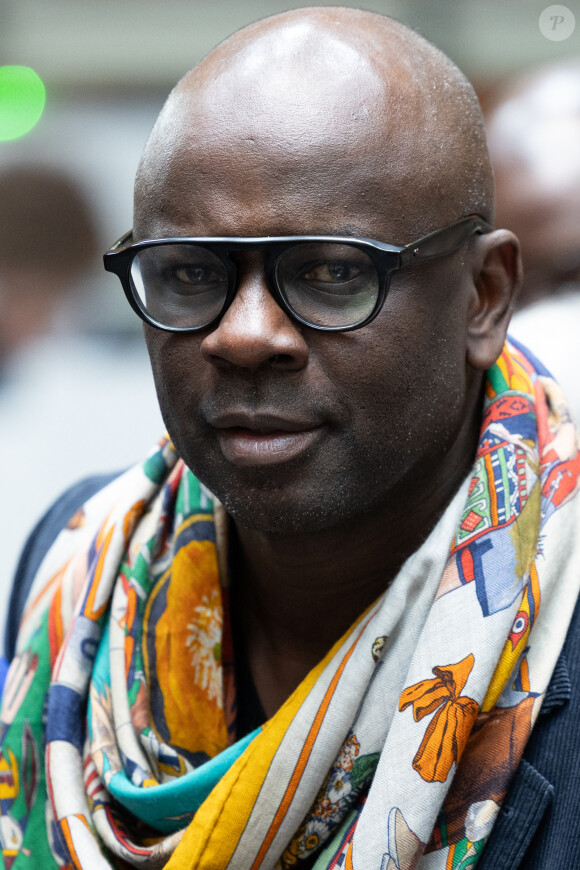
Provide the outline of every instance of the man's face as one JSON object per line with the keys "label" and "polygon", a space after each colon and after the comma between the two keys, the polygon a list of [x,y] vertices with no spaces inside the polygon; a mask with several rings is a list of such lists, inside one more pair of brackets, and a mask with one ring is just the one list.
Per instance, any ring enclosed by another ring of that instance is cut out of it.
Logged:
{"label": "man's face", "polygon": [[[237,257],[239,288],[232,305],[216,328],[191,335],[170,334],[146,327],[146,336],[163,416],[179,454],[240,524],[275,534],[293,534],[337,526],[390,505],[440,463],[466,423],[465,406],[473,374],[466,363],[466,320],[468,275],[463,263],[464,249],[453,256],[396,274],[382,311],[369,326],[347,333],[321,333],[292,321],[278,306],[266,287],[261,254]],[[185,136],[161,170],[152,195],[137,194],[135,238],[174,236],[261,236],[352,233],[398,244],[412,242],[422,213],[418,196],[415,214],[402,214],[411,195],[373,147],[332,128],[318,131],[315,144],[308,135],[308,119],[293,138],[245,131],[243,119],[227,123],[215,118],[213,123],[195,125],[195,139]]]}

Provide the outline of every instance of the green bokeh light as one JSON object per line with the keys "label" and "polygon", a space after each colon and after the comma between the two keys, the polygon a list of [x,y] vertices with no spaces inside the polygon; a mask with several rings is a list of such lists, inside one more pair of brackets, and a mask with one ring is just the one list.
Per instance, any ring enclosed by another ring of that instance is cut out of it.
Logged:
{"label": "green bokeh light", "polygon": [[7,141],[19,138],[29,132],[38,122],[44,110],[46,95],[44,84],[34,70],[29,67],[17,65],[0,66],[0,141]]}

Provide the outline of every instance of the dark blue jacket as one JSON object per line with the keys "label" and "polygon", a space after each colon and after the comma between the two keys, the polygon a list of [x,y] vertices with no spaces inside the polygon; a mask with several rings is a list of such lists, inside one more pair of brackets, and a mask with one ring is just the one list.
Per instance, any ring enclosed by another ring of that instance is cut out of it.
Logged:
{"label": "dark blue jacket", "polygon": [[[530,741],[477,868],[483,870],[580,870],[580,601],[576,606],[565,645],[558,661]],[[10,601],[5,637],[5,655],[9,662],[13,656],[18,626],[30,585],[44,555],[60,530],[86,500],[116,476],[108,475],[88,479],[71,488],[50,508],[29,537],[18,566]]]}

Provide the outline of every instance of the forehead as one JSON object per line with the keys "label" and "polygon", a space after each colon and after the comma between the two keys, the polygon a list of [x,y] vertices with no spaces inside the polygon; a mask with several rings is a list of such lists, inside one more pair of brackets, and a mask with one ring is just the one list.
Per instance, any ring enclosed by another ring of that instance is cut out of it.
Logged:
{"label": "forehead", "polygon": [[152,179],[155,194],[143,199],[141,209],[137,198],[136,218],[157,229],[174,227],[192,234],[225,235],[261,235],[335,231],[347,225],[360,234],[373,235],[380,230],[403,231],[398,225],[402,214],[409,211],[403,174],[394,166],[391,172],[369,141],[332,135],[323,138],[319,129],[315,141],[303,135],[300,144],[276,131],[252,130],[252,135],[240,136],[240,129],[217,124],[205,135],[199,130],[194,140],[185,141],[169,158],[159,177]]}
{"label": "forehead", "polygon": [[400,216],[403,187],[400,172],[385,170],[384,163],[368,143],[333,135],[323,139],[319,129],[315,141],[297,143],[275,131],[253,130],[240,137],[240,129],[216,125],[205,135],[198,133],[193,141],[184,142],[168,159],[161,176],[152,179],[155,195],[137,201],[136,217],[150,225],[168,230],[171,226],[197,234],[220,235],[262,235],[313,232],[331,232],[342,226],[352,226],[353,230],[368,235],[373,227],[391,226]]}
{"label": "forehead", "polygon": [[426,107],[419,89],[411,87],[402,69],[393,64],[392,79],[405,79],[406,84],[387,87],[372,58],[364,57],[352,47],[328,36],[323,52],[318,45],[314,62],[303,55],[313,48],[302,35],[297,47],[284,42],[272,63],[272,43],[237,57],[234,65],[223,62],[195,71],[173,95],[161,117],[147,149],[136,192],[136,231],[168,231],[171,227],[201,234],[260,235],[302,232],[330,232],[347,225],[367,236],[394,232],[397,239],[405,239],[424,210],[431,182],[437,175],[429,161],[421,119]]}

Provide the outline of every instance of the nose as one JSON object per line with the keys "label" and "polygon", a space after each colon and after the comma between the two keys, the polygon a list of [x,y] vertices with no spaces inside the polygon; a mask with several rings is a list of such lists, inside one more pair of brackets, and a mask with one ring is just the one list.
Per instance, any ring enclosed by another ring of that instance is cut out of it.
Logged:
{"label": "nose", "polygon": [[201,345],[201,352],[204,358],[220,368],[231,366],[252,370],[268,365],[287,371],[298,371],[306,365],[309,353],[308,345],[298,324],[292,320],[277,303],[267,288],[263,267],[259,262],[253,262],[250,267],[238,269],[239,281],[236,296],[218,325],[204,339]]}

